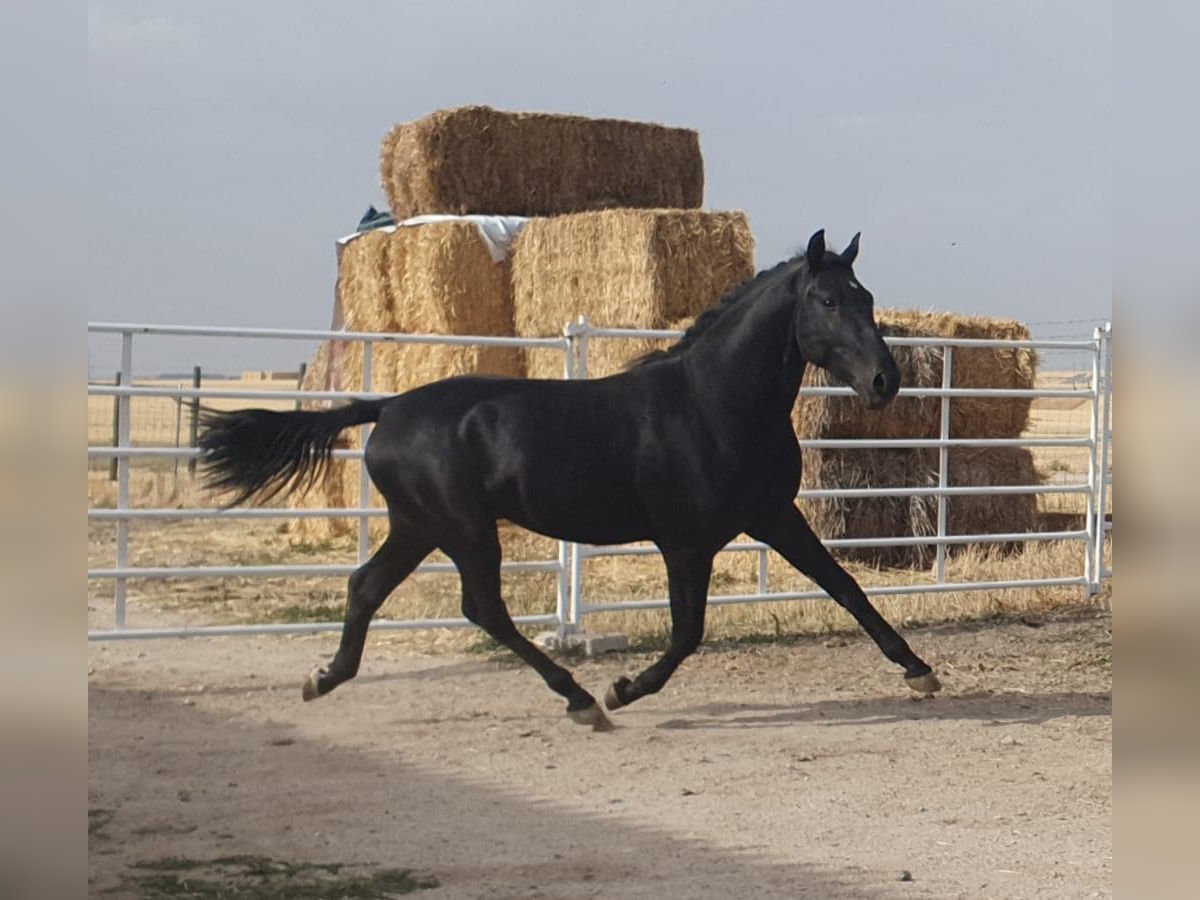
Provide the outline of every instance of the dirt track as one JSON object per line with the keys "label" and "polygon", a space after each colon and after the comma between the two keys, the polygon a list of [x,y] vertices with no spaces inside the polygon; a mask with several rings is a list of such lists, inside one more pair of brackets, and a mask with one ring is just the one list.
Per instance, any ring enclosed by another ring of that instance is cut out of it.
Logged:
{"label": "dirt track", "polygon": [[[913,646],[941,672],[947,691],[934,702],[910,701],[899,675],[865,639],[709,647],[687,662],[664,692],[616,714],[617,731],[598,735],[571,723],[533,673],[503,658],[464,655],[418,656],[373,637],[359,680],[310,705],[299,702],[301,677],[333,649],[334,638],[237,638],[89,645],[89,874],[93,896],[187,896],[133,866],[173,858],[194,879],[220,875],[204,861],[239,854],[297,863],[337,863],[411,870],[440,884],[417,897],[949,897],[1058,898],[1111,895],[1111,638],[1108,617],[1085,613],[1052,619],[910,632]],[[597,696],[614,676],[640,669],[651,657],[633,655],[572,664]]]}

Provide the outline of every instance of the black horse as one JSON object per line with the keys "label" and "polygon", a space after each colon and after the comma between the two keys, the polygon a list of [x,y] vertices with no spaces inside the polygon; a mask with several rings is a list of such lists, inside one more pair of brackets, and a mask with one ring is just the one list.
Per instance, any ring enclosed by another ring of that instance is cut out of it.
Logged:
{"label": "black horse", "polygon": [[330,665],[309,675],[302,696],[311,701],[357,674],[371,618],[391,592],[437,547],[453,561],[461,576],[463,614],[533,667],[566,702],[572,719],[604,729],[609,721],[590,693],[517,630],[501,597],[499,518],[557,539],[598,545],[650,540],[660,548],[668,573],[672,629],[668,650],[634,679],[620,678],[606,692],[605,705],[612,711],[660,690],[677,667],[701,643],[713,556],[740,532],[768,544],[851,613],[918,693],[932,693],[941,687],[931,669],[873,607],[856,582],[826,551],[793,502],[800,482],[801,457],[790,416],[807,363],[819,365],[850,386],[872,410],[886,406],[899,389],[899,371],[874,322],[872,297],[851,271],[858,249],[858,234],[842,254],[826,250],[823,231],[815,233],[803,254],[756,275],[702,315],[674,346],[640,359],[623,373],[592,380],[566,381],[469,376],[446,379],[385,399],[356,401],[328,411],[245,410],[207,415],[199,443],[210,486],[235,492],[235,504],[308,485],[327,463],[338,434],[347,427],[376,422],[365,449],[365,465],[388,507],[389,535],[370,560],[351,575],[341,644]]}

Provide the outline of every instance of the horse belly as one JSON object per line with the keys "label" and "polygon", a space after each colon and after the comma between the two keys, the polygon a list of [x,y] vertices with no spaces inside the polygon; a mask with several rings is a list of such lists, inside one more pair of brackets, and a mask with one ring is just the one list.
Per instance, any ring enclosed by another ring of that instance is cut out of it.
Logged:
{"label": "horse belly", "polygon": [[575,469],[559,460],[558,465],[533,470],[493,487],[491,491],[498,516],[533,531],[558,539],[594,544],[623,543],[650,538],[648,521],[633,490],[632,482],[612,477],[611,473]]}

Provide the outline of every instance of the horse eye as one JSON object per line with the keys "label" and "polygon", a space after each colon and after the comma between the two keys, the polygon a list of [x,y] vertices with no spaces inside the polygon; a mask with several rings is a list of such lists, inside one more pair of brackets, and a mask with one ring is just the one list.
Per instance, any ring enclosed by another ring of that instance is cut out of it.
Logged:
{"label": "horse eye", "polygon": [[822,298],[822,304],[827,308],[831,309],[837,307],[837,298],[833,296],[826,296]]}

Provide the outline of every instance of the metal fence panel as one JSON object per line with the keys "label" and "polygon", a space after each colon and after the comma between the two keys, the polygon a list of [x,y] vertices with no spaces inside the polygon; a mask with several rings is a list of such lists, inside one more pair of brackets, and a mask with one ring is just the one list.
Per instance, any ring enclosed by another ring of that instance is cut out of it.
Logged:
{"label": "metal fence panel", "polygon": [[[1089,340],[1017,341],[928,338],[887,338],[892,346],[935,346],[943,348],[945,361],[941,388],[902,388],[899,395],[940,398],[942,429],[937,439],[879,440],[806,440],[802,448],[936,448],[940,459],[937,487],[802,490],[801,498],[927,496],[937,500],[937,535],[900,538],[851,538],[825,541],[829,548],[926,544],[936,546],[935,582],[864,587],[869,596],[1078,585],[1087,597],[1099,593],[1112,572],[1106,553],[1106,536],[1111,532],[1112,330],[1108,323]],[[279,509],[135,508],[130,496],[130,467],[133,460],[166,459],[196,461],[197,449],[179,446],[179,418],[174,426],[175,446],[134,446],[132,402],[137,398],[166,398],[178,408],[207,399],[262,400],[262,392],[178,386],[136,386],[133,378],[135,338],[196,337],[227,341],[246,339],[363,341],[367,349],[376,342],[551,348],[563,353],[565,378],[588,378],[588,347],[591,340],[678,337],[678,332],[594,327],[582,318],[565,326],[562,338],[514,338],[385,334],[303,330],[167,326],[125,323],[89,323],[89,333],[120,336],[120,367],[116,383],[89,383],[88,397],[115,397],[115,445],[88,446],[89,459],[114,461],[117,486],[115,509],[88,509],[88,522],[115,522],[115,565],[88,567],[88,579],[113,581],[114,628],[89,631],[89,640],[282,633],[311,633],[341,629],[339,623],[221,625],[190,628],[132,628],[127,621],[127,591],[130,578],[273,577],[288,575],[346,575],[356,567],[348,564],[243,566],[137,566],[130,563],[130,524],[137,521],[174,520],[293,519],[332,516],[357,519],[359,563],[370,553],[369,523],[387,513],[368,506],[369,479],[361,466],[358,506],[350,508]],[[1017,439],[952,439],[948,429],[951,402],[960,397],[1024,397],[1087,402],[1088,437],[1024,437]],[[1087,353],[1091,376],[1084,388],[970,389],[950,387],[954,347],[998,347]],[[1085,528],[1022,534],[947,535],[947,499],[991,493],[1085,494]],[[1072,448],[1088,454],[1086,483],[1002,486],[950,486],[948,472],[950,447],[1013,447]],[[1069,539],[1080,543],[1080,576],[1000,581],[946,582],[946,547],[957,544]],[[667,608],[667,599],[589,604],[584,581],[584,561],[601,557],[657,554],[654,547],[593,547],[561,542],[553,559],[504,563],[505,573],[554,573],[557,595],[554,614],[515,617],[518,623],[549,625],[564,633],[581,629],[589,612]],[[709,597],[712,604],[777,602],[825,597],[821,591],[769,592],[766,545],[745,543],[730,545],[725,551],[758,553],[757,593]],[[381,396],[370,392],[298,391],[271,391],[274,400],[331,400]],[[372,628],[418,628],[466,626],[465,618],[378,621]],[[803,388],[808,395],[850,395],[850,388]],[[449,564],[425,564],[418,571],[453,572]],[[364,385],[370,385],[371,353],[364,351]],[[336,459],[362,459],[362,451],[338,450]],[[363,426],[363,445],[370,427]]]}

